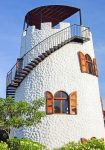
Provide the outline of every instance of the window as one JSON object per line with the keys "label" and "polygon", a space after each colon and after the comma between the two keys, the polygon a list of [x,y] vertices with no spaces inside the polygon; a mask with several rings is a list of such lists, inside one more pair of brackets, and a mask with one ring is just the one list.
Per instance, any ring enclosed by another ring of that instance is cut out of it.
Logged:
{"label": "window", "polygon": [[69,112],[69,96],[67,95],[68,94],[62,91],[59,91],[55,93],[54,98],[54,113],[64,113],[68,114]]}
{"label": "window", "polygon": [[87,54],[85,55],[87,68],[89,74],[93,74],[93,65],[91,57]]}
{"label": "window", "polygon": [[52,113],[56,114],[60,114],[58,113],[65,114],[69,114],[76,115],[77,113],[77,92],[72,92],[69,96],[66,92],[62,91],[59,91],[54,94],[54,97],[53,94],[51,92],[47,91],[46,92],[46,110],[47,114],[54,114]]}
{"label": "window", "polygon": [[86,73],[87,71],[86,60],[85,55],[81,52],[79,52],[79,56],[80,66],[81,72]]}
{"label": "window", "polygon": [[94,75],[98,77],[98,70],[96,60],[97,59],[93,58],[93,62],[91,58],[88,54],[85,55],[81,52],[77,53],[79,54],[80,68],[81,72],[86,73],[88,73]]}

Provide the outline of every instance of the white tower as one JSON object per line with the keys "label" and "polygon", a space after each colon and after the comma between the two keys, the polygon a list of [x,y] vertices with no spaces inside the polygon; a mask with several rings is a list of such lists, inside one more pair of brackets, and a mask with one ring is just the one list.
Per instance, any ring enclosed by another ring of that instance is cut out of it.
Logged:
{"label": "white tower", "polygon": [[[42,97],[46,97],[46,105],[44,109],[47,115],[41,121],[37,126],[27,127],[23,127],[21,133],[19,130],[17,133],[17,137],[26,137],[42,143],[48,146],[49,149],[60,147],[65,144],[71,141],[78,141],[83,137],[88,139],[92,137],[105,138],[105,134],[101,101],[100,100],[99,88],[98,83],[98,71],[94,51],[92,39],[92,35],[89,29],[82,25],[81,13],[80,9],[72,7],[66,6],[54,5],[49,6],[43,6],[30,11],[26,14],[24,28],[22,36],[21,48],[20,53],[20,58],[18,59],[16,64],[10,71],[7,75],[7,96],[11,96],[17,100],[24,100],[31,101],[38,98]],[[71,16],[79,11],[80,21],[80,25],[71,25],[68,23],[63,23],[62,21],[67,18]],[[59,28],[53,27],[58,24],[60,24]]]}

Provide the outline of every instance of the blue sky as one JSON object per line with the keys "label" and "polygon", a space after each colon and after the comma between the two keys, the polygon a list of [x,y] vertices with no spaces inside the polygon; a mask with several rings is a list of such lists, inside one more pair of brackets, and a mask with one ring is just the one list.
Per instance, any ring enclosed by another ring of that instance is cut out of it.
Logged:
{"label": "blue sky", "polygon": [[4,0],[0,2],[0,97],[5,97],[6,86],[6,75],[7,73],[15,63],[17,58],[19,57],[21,38],[22,30],[23,26],[23,22],[25,14],[30,10],[34,8],[42,5],[61,4],[73,6],[78,7],[82,9],[82,12],[83,24],[90,27],[92,34],[93,34],[94,48],[97,60],[97,62],[99,70],[99,75],[100,95],[102,96],[104,103],[104,107],[105,105],[105,18],[105,0],[100,0],[95,1],[89,0]]}

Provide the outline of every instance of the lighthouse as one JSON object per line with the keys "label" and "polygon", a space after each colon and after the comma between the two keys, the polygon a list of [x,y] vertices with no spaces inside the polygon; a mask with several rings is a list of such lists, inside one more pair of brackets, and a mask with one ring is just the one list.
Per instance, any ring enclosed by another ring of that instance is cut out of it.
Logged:
{"label": "lighthouse", "polygon": [[[89,138],[93,137],[100,138],[105,138],[105,133],[103,116],[102,103],[100,99],[99,87],[98,80],[98,69],[94,52],[93,42],[92,38],[92,34],[89,27],[84,26],[82,22],[81,9],[69,6],[59,5],[51,5],[47,6],[42,6],[34,9],[28,12],[25,17],[22,35],[21,40],[20,57],[17,59],[16,63],[8,73],[7,76],[7,81],[6,96],[12,96],[16,100],[23,100],[31,102],[35,99],[43,97],[45,98],[45,105],[43,109],[46,113],[46,116],[42,118],[40,123],[35,126],[27,127],[22,127],[22,129],[17,131],[16,137],[20,137],[29,138],[35,141],[37,141],[45,145],[50,149],[58,148],[71,141],[79,142],[81,138],[91,139]],[[72,24],[63,20],[73,17],[78,13],[79,23],[77,24]]]}

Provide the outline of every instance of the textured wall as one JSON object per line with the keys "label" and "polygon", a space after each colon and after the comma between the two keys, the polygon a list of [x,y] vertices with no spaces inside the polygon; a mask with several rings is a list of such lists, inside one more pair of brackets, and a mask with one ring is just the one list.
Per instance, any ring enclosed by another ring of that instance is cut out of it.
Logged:
{"label": "textured wall", "polygon": [[52,24],[49,22],[45,23],[41,23],[41,30],[35,28],[35,26],[29,26],[27,30],[28,31],[23,31],[23,33],[21,39],[21,44],[20,57],[21,57],[34,46],[37,45],[37,44],[51,35],[71,25],[69,24],[71,23],[65,23],[61,22],[59,26],[60,26],[60,27],[56,29],[57,28],[52,28]]}
{"label": "textured wall", "polygon": [[51,149],[62,146],[70,141],[78,141],[81,137],[89,138],[94,136],[100,138],[105,136],[104,124],[102,116],[102,111],[101,107],[99,90],[98,85],[98,81],[97,77],[86,73],[81,73],[80,68],[78,56],[77,52],[81,51],[85,54],[87,53],[93,58],[95,57],[93,48],[92,40],[83,44],[75,43],[71,43],[67,44],[49,56],[43,61],[35,68],[30,73],[23,81],[17,89],[15,96],[16,100],[28,100],[30,101],[36,98],[43,97],[45,92],[46,91],[50,91],[54,94],[57,90],[63,90],[69,94],[74,91],[77,91],[78,115],[68,115],[62,114],[64,115],[58,114],[48,115],[42,119],[41,123],[34,127],[25,127],[20,131],[16,132],[18,137],[27,137],[45,144]]}

